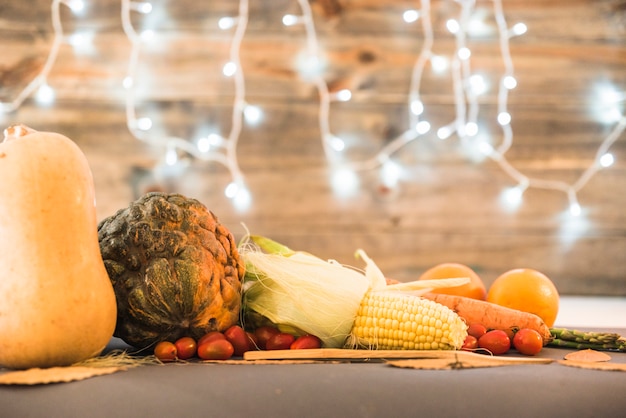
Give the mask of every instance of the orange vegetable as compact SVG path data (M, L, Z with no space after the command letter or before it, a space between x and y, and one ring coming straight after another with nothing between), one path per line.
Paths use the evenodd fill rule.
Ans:
M485 326L488 330L492 330L496 329L505 331L511 339L516 331L523 328L529 328L538 331L542 337L545 346L552 338L551 333L549 328L539 316L533 314L501 306L493 303L460 296L430 293L425 293L422 297L435 301L451 309L455 312L469 324L475 323L479 323Z

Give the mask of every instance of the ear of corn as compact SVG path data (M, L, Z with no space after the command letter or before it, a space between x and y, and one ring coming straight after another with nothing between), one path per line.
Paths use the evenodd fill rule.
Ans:
M359 307L351 333L345 345L350 348L415 350L449 350L460 349L467 335L467 325L456 313L441 304L424 299L418 296L405 293L389 291L369 291L364 297Z

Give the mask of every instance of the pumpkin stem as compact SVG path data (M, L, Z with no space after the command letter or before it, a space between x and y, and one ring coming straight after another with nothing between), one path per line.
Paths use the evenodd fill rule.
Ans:
M26 126L22 124L14 125L9 127L4 130L4 138L3 142L8 142L6 141L14 140L32 133L36 132L35 130Z

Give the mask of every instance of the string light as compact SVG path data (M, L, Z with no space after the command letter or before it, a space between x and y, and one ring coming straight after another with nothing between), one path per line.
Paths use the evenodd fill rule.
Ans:
M530 188L548 189L563 192L567 197L570 215L576 217L584 213L576 195L598 171L614 165L615 157L608 150L626 129L626 118L618 105L626 99L626 93L604 88L600 93L600 100L607 106L601 111L602 122L616 124L599 146L594 160L574 183L529 177L517 170L506 158L506 154L513 144L512 116L508 109L508 93L518 87L509 46L510 39L527 33L528 28L522 21L509 27L505 18L501 0L492 0L494 18L499 39L500 51L504 69L498 85L496 118L502 137L496 146L482 131L477 121L479 110L477 97L487 92L490 86L484 76L471 70L472 52L467 43L468 36L484 36L491 33L489 26L476 18L475 0L456 0L460 7L458 16L447 20L446 27L456 40L455 51L449 58L433 52L434 37L429 0L421 0L419 9L408 9L401 14L406 24L421 22L423 39L422 47L413 67L408 95L408 129L384 145L372 158L361 161L346 162L337 156L347 148L345 141L331 132L329 119L331 102L352 100L354 95L348 88L332 92L321 75L326 63L319 46L310 5L307 0L298 0L302 15L284 15L282 21L286 27L303 25L306 35L306 50L297 60L303 76L317 87L320 104L318 117L323 148L330 162L340 162L332 181L341 195L353 193L359 182L354 172L381 168L381 182L388 187L395 187L401 178L401 167L391 159L392 155L407 144L433 131L439 139L447 139L456 134L466 145L470 144L481 154L495 163L517 183L503 192L503 200L510 208L519 206L526 190ZM223 164L230 172L232 181L225 189L225 195L242 208L250 204L251 198L238 165L236 151L243 120L251 124L261 123L263 116L262 109L245 102L245 88L239 53L248 20L248 0L239 0L238 17L220 17L217 26L222 30L235 29L231 44L229 61L223 66L223 76L232 78L235 88L231 130L225 138L215 132L194 141L181 138L157 135L153 132L154 122L149 116L137 117L135 106L136 70L143 45L152 41L157 35L152 29L136 32L131 22L130 13L149 14L153 12L152 3L145 1L122 0L122 25L132 45L125 79L127 127L137 139L165 149L164 162L166 166L180 165L179 150L200 159ZM61 45L67 42L77 52L87 52L94 33L78 32L66 37L60 20L60 6L65 5L77 16L85 12L87 6L83 0L53 0L51 4L53 39L47 58L40 72L12 101L0 103L2 111L8 113L17 110L25 99L33 95L39 105L51 105L55 99L54 89L46 82L55 62ZM422 77L428 63L435 74L450 71L456 116L453 121L434 129L427 120L422 120L426 107L420 92Z
M56 60L60 47L66 40L64 36L60 13L60 7L62 4L66 6L74 13L81 13L85 8L83 0L53 0L51 4L51 14L53 33L53 38L47 58L43 66L38 75L33 78L16 96L11 102L0 102L0 108L5 113L15 112L22 104L25 100L38 90L36 98L38 103L48 105L54 101L54 91L47 83L47 78Z
M137 67L143 45L154 39L157 34L151 28L138 33L131 22L131 12L149 14L154 10L149 2L139 2L128 0L122 0L121 13L123 29L131 43L131 49L127 74L123 81L123 85L126 90L126 112L128 129L135 138L153 145L165 148L165 165L173 166L179 163L179 150L201 160L220 163L227 168L231 176L231 181L225 188L225 196L233 201L236 208L243 210L247 209L251 203L251 197L245 185L243 174L238 166L237 153L237 145L242 127L242 119L256 123L261 119L262 114L259 108L245 104L245 85L239 56L240 46L246 30L248 19L248 0L240 0L237 18L223 17L218 22L219 28L223 30L235 28L230 50L229 61L222 67L223 75L233 79L235 90L230 133L226 138L212 132L208 137L192 141L182 138L160 135L152 131L153 125L152 119L146 116L138 117L136 113L135 80L137 76Z

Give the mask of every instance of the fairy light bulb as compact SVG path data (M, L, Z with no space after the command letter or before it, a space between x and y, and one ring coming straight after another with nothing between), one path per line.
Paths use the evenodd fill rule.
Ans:
M581 215L582 211L580 204L577 202L572 202L569 207L569 212L572 216L577 217Z
M345 197L353 195L358 188L359 182L356 173L352 170L345 168L341 168L336 170L333 174L331 182L336 194L340 197Z
M178 155L176 150L175 147L171 146L166 150L165 163L169 166L174 166L178 161Z
M394 161L387 160L383 165L381 169L381 180L384 185L388 187L395 187L399 181L401 172L400 167Z
M236 21L236 19L232 17L226 16L227 17L223 17L218 20L218 27L222 30L226 30L230 29L235 25Z
M514 89L517 85L517 81L515 77L509 75L504 77L502 82L504 87L509 90L510 90Z
M328 140L330 145L332 149L338 152L344 151L345 147L345 141L337 136L331 135L329 139Z
M465 135L468 136L472 137L477 135L478 133L478 126L476 122L468 122L465 126Z
M248 210L251 205L252 201L251 195L249 191L246 187L239 185L237 189L236 193L232 198L233 206L239 211L243 211Z
M447 58L444 57L439 55L433 55L430 60L432 68L435 73L441 73L447 70L449 65Z
M297 24L301 21L299 17L292 14L288 14L283 16L282 21L283 25L288 26L292 26Z
M240 188L239 184L235 181L231 181L226 187L224 191L225 196L230 199L234 198L238 193L240 189Z
M422 101L420 100L412 100L410 104L410 109L413 114L418 116L422 114L424 111L424 106Z
M431 128L430 122L426 121L421 121L416 124L415 128L418 134L423 135L429 132Z
M487 91L487 84L484 77L483 76L478 74L475 74L471 76L470 75L469 82L472 90L474 94L478 95L483 94Z
M462 47L457 51L457 55L459 59L464 60L468 60L471 56L471 51L469 48L465 47Z
M411 9L412 10L407 10L403 12L403 20L407 23L412 23L418 20L419 18L419 13L417 10Z
M49 105L53 103L55 99L55 94L54 89L44 82L38 89L35 95L35 99L38 104L45 106Z
M447 19L446 26L447 30L451 33L454 34L458 33L460 29L460 26L458 21L454 19L449 19L448 21Z
M138 119L137 118L136 124L137 128L143 131L147 131L151 129L153 124L152 125L152 120L148 117L143 117Z
M350 100L352 96L351 90L347 89L343 89L338 91L335 95L335 96L338 101L345 102Z
M78 14L79 14L85 10L85 2L82 0L67 0L69 1L65 1L65 3L70 9L73 13Z
M611 166L614 162L614 156L610 153L604 153L599 159L599 163L601 167L606 168Z
M501 126L505 126L510 124L511 120L511 116L509 112L503 111L504 112L500 112L497 117L497 121Z
M522 35L526 33L528 29L526 24L525 24L521 22L517 23L513 26L511 31L513 35L518 36Z
M445 126L440 128L437 130L437 137L442 140L449 138L453 131L449 126Z
M246 105L243 112L244 117L247 122L252 125L257 124L260 122L263 116L263 113L259 106L252 105Z
M134 84L134 82L133 77L129 76L126 76L123 80L122 84L125 89L130 89Z
M237 71L237 65L233 62L232 61L227 63L223 66L222 72L224 76L229 77L233 76Z

